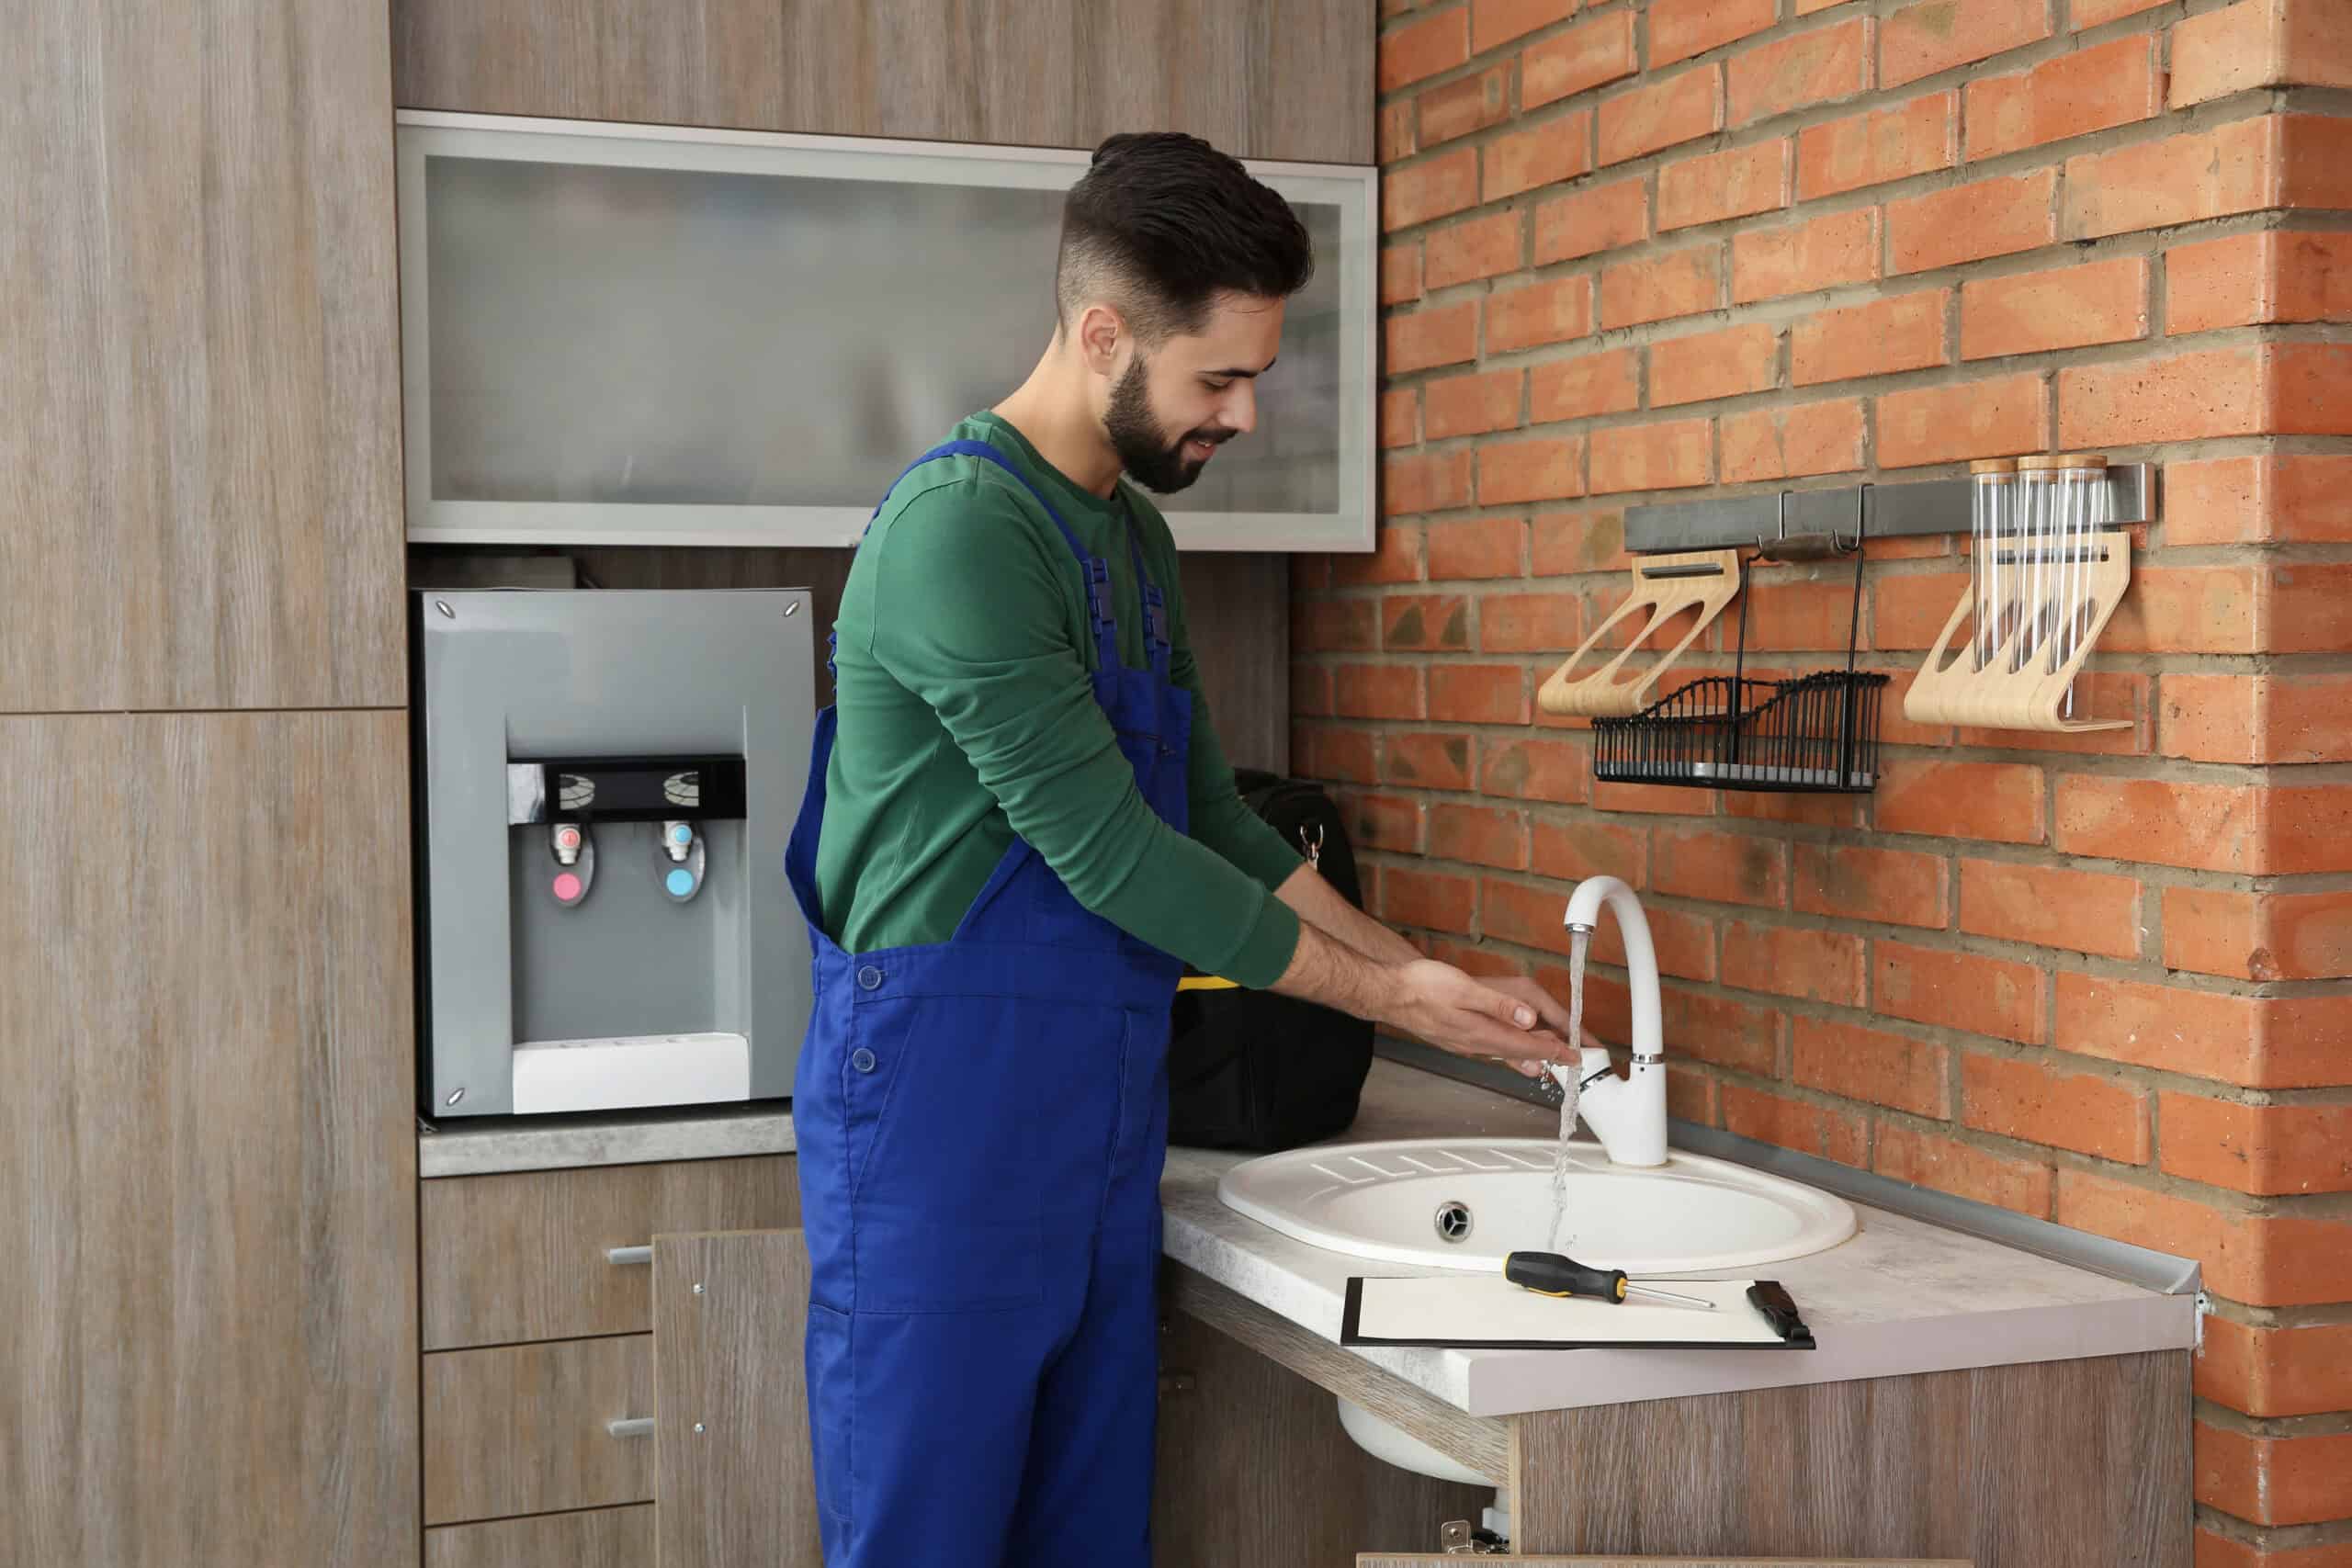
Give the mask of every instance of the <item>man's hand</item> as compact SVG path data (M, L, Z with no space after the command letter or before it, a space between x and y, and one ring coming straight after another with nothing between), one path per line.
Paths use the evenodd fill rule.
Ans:
M1532 980L1518 976L1481 981L1447 964L1417 956L1393 964L1374 960L1304 921L1290 966L1272 989L1394 1027L1455 1055L1502 1061L1528 1077L1542 1077L1544 1061L1573 1058L1576 1054L1566 1040L1569 1018L1560 1003ZM1599 1044L1588 1032L1586 1043Z
M1555 1042L1565 1043L1570 1028L1569 1010L1536 980L1525 976L1481 977L1482 985L1532 1006L1537 1010L1541 1022ZM1582 1031L1582 1045L1587 1048L1605 1049L1605 1045L1588 1028Z
M1424 959L1396 968L1396 992L1383 1018L1436 1047L1465 1056L1503 1060L1528 1077L1541 1077L1544 1060L1564 1054L1567 1020L1566 1010L1532 981L1517 981L1533 994L1504 989L1500 982L1478 980L1447 964Z

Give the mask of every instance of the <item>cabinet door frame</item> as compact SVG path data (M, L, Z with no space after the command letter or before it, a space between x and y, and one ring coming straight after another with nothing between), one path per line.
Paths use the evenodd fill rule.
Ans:
M396 118L407 537L412 544L537 544L736 547L854 547L870 517L868 505L782 505L436 499L434 493L428 161L432 156L845 180L1057 191L1067 189L1090 165L1089 151L683 127L401 109ZM1288 198L1338 207L1340 223L1340 256L1320 261L1338 267L1339 492L1334 512L1164 512L1185 549L1368 553L1374 545L1377 459L1378 169L1367 166L1243 160L1251 173ZM1007 362L1008 387L1025 361Z

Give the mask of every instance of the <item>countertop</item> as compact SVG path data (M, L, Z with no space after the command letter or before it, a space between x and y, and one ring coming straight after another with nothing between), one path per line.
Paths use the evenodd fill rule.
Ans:
M1816 1339L1816 1350L1510 1350L1358 1349L1354 1352L1469 1415L1492 1416L1792 1385L2193 1347L2198 1330L2194 1294L2169 1294L1860 1202L1858 1234L1833 1249L1758 1268L1685 1274L1685 1279L1775 1277L1792 1292ZM1245 1156L1171 1148L1162 1188L1168 1256L1336 1344L1347 1280L1354 1275L1431 1272L1349 1258L1292 1240L1222 1206L1216 1193L1221 1175ZM1502 1137L1556 1136L1556 1112L1383 1059L1374 1065L1357 1122L1340 1142L1468 1134Z
M1358 1348L1353 1352L1469 1415L1485 1416L2189 1347L2199 1332L2195 1295L2158 1290L1857 1201L1857 1235L1822 1253L1747 1269L1690 1273L1687 1278L1777 1277L1793 1294L1816 1338L1816 1350L1443 1350ZM786 1153L796 1148L787 1104L468 1124L456 1120L420 1133L420 1173L433 1179L568 1167ZM1348 1278L1415 1271L1325 1251L1280 1235L1222 1206L1218 1179L1248 1156L1180 1147L1170 1149L1162 1188L1167 1256L1336 1344ZM1557 1134L1555 1111L1383 1058L1374 1063L1356 1123L1335 1143L1453 1134L1548 1138Z
M508 1172L791 1153L797 1148L787 1100L720 1107L659 1108L626 1113L604 1112L530 1117L449 1118L419 1130L419 1175L428 1179Z

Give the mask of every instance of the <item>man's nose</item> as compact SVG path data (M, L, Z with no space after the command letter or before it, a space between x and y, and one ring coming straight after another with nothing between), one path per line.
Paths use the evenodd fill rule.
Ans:
M1222 413L1221 424L1237 434L1246 434L1254 430L1257 413L1253 384L1243 380L1230 389Z

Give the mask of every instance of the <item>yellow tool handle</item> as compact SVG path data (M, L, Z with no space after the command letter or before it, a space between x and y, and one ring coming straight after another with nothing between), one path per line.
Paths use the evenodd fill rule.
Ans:
M1212 976L1189 976L1180 978L1178 991L1233 988L1238 988L1238 983L1223 977Z

